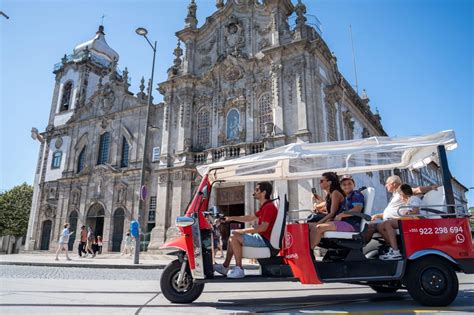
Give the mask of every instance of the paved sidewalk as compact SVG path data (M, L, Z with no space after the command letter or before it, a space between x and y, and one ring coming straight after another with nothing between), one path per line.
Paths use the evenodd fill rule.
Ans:
M133 256L123 256L119 253L106 253L98 255L94 258L80 258L76 253L70 254L71 261L67 261L63 253L59 256L60 261L55 261L55 254L50 252L35 251L33 252L26 252L18 254L4 255L0 255L0 265L15 265L38 266L65 267L96 268L132 269L163 269L172 261L176 259L176 256L172 256L161 254L150 254L145 252L140 254L139 264L133 264ZM244 269L258 269L258 265L252 263L248 260L244 258ZM220 263L224 260L219 258L215 260Z

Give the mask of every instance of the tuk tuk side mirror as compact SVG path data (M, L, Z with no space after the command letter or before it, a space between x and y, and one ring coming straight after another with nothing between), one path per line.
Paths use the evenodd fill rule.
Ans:
M185 216L181 216L176 218L176 226L179 227L185 227L193 225L195 222L194 218Z

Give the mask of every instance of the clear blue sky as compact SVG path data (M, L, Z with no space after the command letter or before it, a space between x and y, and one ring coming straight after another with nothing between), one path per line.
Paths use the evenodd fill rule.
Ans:
M317 16L322 23L323 37L338 57L339 68L350 82L355 83L352 65L349 25L353 28L360 90L365 87L371 100L371 106L379 108L385 130L392 136L424 134L449 129L456 130L459 148L448 154L453 175L468 187L474 186L473 150L473 2L468 0L306 0L308 13ZM136 26L148 27L150 39L158 41L157 67L155 77L157 82L165 80L166 70L172 63L172 51L177 43L173 32L183 28L188 0L102 0L88 1L0 0L0 9L10 16L9 21L0 16L0 50L1 150L0 189L4 190L23 182L32 183L38 152L39 144L29 138L32 125L43 131L47 124L54 82L53 67L65 53L71 53L74 46L91 38L101 21L102 14L106 15L104 23L107 42L120 54L119 68L128 67L132 80L131 91L137 92L141 76L149 77L151 69L151 50L145 41L134 33ZM214 0L197 0L199 25L215 10ZM474 205L474 192L468 196L470 205ZM155 98L161 99L156 91Z

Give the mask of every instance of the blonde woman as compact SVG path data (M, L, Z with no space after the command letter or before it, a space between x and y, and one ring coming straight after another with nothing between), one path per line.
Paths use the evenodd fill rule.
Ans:
M69 256L68 255L68 247L69 237L74 233L69 231L69 227L70 227L69 223L64 223L64 228L60 236L56 253L56 257L55 260L57 261L59 260L58 255L64 247L66 258L69 262L71 260Z

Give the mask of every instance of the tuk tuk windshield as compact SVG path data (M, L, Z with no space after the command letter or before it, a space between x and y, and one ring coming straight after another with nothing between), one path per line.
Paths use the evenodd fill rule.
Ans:
M319 177L325 172L330 171L347 174L401 168L421 168L436 159L438 145L444 145L447 151L457 147L454 131L448 130L437 133L423 136L399 137L372 137L368 138L333 142L311 143L293 143L270 150L236 159L224 161L198 167L199 174L204 175L211 171L208 178L212 181L218 180L224 180L228 182L234 182L268 180L290 180Z

